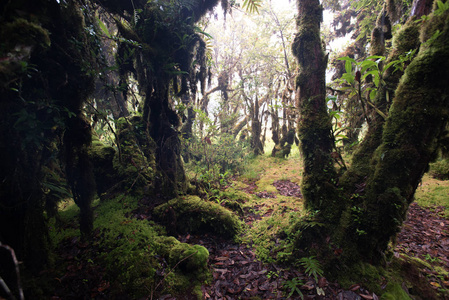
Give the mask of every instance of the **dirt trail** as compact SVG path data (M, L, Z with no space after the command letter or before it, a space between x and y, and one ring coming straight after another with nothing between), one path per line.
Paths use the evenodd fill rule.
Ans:
M206 299L249 299L256 296L262 299L287 299L286 295L294 288L299 289L306 299L379 299L376 295L355 284L351 290L343 290L338 284L329 282L323 277L317 282L300 270L283 267L273 264L264 264L257 259L254 248L247 245L232 244L226 241L214 242L197 241L210 250L210 263L213 274L213 282L208 286L202 287ZM423 208L416 204L412 204L409 211L407 220L404 224L403 229L399 235L395 249L395 256L406 254L419 257L435 266L439 266L449 271L449 235L448 231L449 221L438 215L438 208L434 211ZM253 180L240 189L251 195L261 199L255 207L245 209L244 221L250 229L255 223L271 216L273 209L264 207L265 200L278 197L279 195L288 196L293 202L302 197L299 185L285 178L286 171L279 170L269 171L265 173L276 190L261 190ZM428 288L441 289L447 289L449 285L447 276L438 276L432 268L422 270L421 276L428 276ZM295 292L289 299L301 299L299 293ZM283 286L286 282L291 284L287 287ZM256 183L264 182L263 178Z
M227 241L209 238L195 241L208 249L210 253L210 263L213 274L213 281L210 285L202 287L206 299L258 299L294 299L302 299L298 291L300 291L306 299L360 299L359 294L368 295L367 291L360 288L356 292L343 290L336 284L328 282L325 278L321 278L318 283L312 278L297 269L284 267L272 263L268 264L263 263L257 259L254 249L247 245L231 243ZM277 188L278 194L290 197L301 197L299 186L287 180L275 181L273 185ZM270 216L270 210L264 214L259 214L256 206L253 210L247 210L244 219L248 227L253 226L254 222ZM249 194L255 195L260 198L275 198L277 193L264 191L257 192L257 185L250 182L244 190ZM286 281L290 282L290 287L282 287ZM290 297L286 297L292 290L296 289Z

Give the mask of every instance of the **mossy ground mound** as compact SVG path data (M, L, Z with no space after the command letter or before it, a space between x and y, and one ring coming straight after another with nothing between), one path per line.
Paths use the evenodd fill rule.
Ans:
M128 297L134 299L145 297L157 297L164 294L181 295L193 295L199 299L202 298L201 285L210 279L210 273L207 266L209 254L206 248L201 246L182 243L175 238L166 236L164 228L149 221L133 218L132 213L139 204L138 198L130 196L120 196L116 198L95 202L95 235L92 239L94 244L83 246L82 250L77 249L76 260L79 274L83 272L86 266L90 266L88 270L102 270L103 274L91 275L103 278L103 288L107 285L104 292L112 298ZM56 253L60 247L64 247L76 240L81 241L76 220L80 209L73 203L69 203L60 213L60 229L56 230L55 220L51 220L51 237ZM61 260L57 257L53 258L61 268L60 272L65 273L64 269L73 268L73 261ZM87 281L82 284L87 287L92 283ZM68 292L58 286L64 294Z
M210 233L227 238L234 238L239 234L242 228L241 220L229 210L216 203L208 202L196 196L181 196L170 201L155 208L154 213L155 218L167 227L168 231L174 233Z

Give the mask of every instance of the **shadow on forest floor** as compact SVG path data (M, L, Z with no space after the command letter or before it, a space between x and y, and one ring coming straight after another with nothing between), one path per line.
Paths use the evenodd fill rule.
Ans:
M209 266L213 278L210 284L201 286L205 299L300 299L301 295L306 299L380 299L376 294L365 289L362 281L344 289L338 283L326 281L326 278L309 276L304 269L280 264L272 257L282 255L282 230L291 220L304 215L302 197L299 185L302 170L299 159L291 158L287 160L263 157L253 163L253 174L258 174L249 178L242 176L234 180L228 189L241 192L247 195L246 201L242 204L244 213L241 217L245 223L244 233L240 238L241 244L208 235L193 235L188 234L177 236L179 241L191 244L200 244L209 250ZM415 203L411 206L408 217L398 238L394 251L395 257L413 262L418 273L409 274L425 280L427 286L419 289L438 290L444 299L447 299L449 260L448 220L441 216L445 211L443 207L424 208ZM56 281L65 283L57 288L52 299L115 299L111 292L110 283L105 275L104 268L95 264L89 257L95 257L96 246L88 245L74 236L59 247L58 253L67 267L64 273ZM158 299L197 299L192 295L186 295L181 298L176 298L167 294L159 297ZM426 177L422 186L429 190L436 183ZM402 288L406 293L413 288L402 283Z

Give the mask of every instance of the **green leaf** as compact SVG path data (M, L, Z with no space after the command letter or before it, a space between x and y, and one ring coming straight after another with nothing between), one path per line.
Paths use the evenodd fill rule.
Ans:
M261 0L244 0L242 8L247 10L250 13L254 13L255 11L258 15L259 14L259 10L258 10L261 5Z
M377 66L376 62L375 62L371 60L364 60L361 64L361 73L363 74L364 72L372 67L377 67Z
M378 75L373 77L373 81L376 87L380 87L379 86L380 77Z
M355 64L357 64L357 63L353 58L347 57L342 57L340 58L337 59L339 60L349 61Z
M330 110L329 115L332 119L334 116L337 120L340 119L341 116L340 115L341 112L339 111L331 111Z
M384 72L393 65L398 63L399 61L397 60L395 60L390 62L384 67L383 72Z
M352 73L352 65L351 61L347 60L345 62L345 67L346 73Z
M376 55L368 57L367 56L366 60L371 60L373 59L378 60L380 61L385 60L385 56L381 56Z
M328 102L329 100L335 102L337 100L337 96L330 95L328 96L327 97Z
M363 81L368 75L372 75L373 77L373 79L374 81L377 76L377 81L378 83L379 74L377 70L372 70L370 71L369 71L363 74L362 79Z
M349 73L344 73L342 76L343 80L344 79L351 84L353 84L354 80L354 75L353 75Z
M336 139L337 138L344 140L342 139L348 139L348 137L347 136L343 134L338 134L340 135L336 135Z
M203 31L197 26L194 27L195 32L201 33L202 34L210 39L214 39L213 36L212 36L209 34Z
M103 32L107 37L111 38L111 36L105 24L101 21L99 17L96 17L97 20L100 27Z

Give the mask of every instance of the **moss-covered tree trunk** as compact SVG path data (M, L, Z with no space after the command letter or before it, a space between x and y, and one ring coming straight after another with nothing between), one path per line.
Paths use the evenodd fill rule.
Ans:
M383 132L381 145L374 154L372 164L374 168L374 174L368 179L364 204L365 216L360 225L367 235L362 235L360 239L363 243L362 252L365 256L374 257L387 248L388 242L399 231L399 227L405 219L405 215L409 205L413 200L414 193L438 147L437 142L444 130L449 118L449 89L447 82L449 75L449 47L447 43L449 39L449 9L442 14L434 15L423 27L421 31L422 42L419 53L406 70L395 93L395 98L389 113Z
M332 181L336 179L333 169L327 166L332 163L328 157L332 140L328 131L328 118L325 108L323 91L315 86L323 85L324 77L323 58L318 37L320 9L317 0L312 7L312 1L299 1L298 34L293 45L294 53L300 63L301 73L296 80L299 88L301 121L299 130L305 162L305 171L303 185L303 192L308 207L322 211L318 216L325 225L324 230L314 231L328 235L327 244L323 243L319 251L347 263L362 258L374 263L380 263L389 243L399 230L418 185L438 147L438 139L443 133L449 119L449 87L446 82L449 77L449 10L433 14L421 27L419 53L406 69L398 84L394 94L389 97L393 100L385 122L380 119L374 122L380 126L373 127L371 141L362 147L367 147L367 153L359 153L351 167L339 182L338 194ZM398 34L392 53L392 57L416 47L416 23L410 23ZM389 74L389 85L381 89L377 104L385 105L385 93L395 87L399 79ZM304 242L311 235L303 234L298 240ZM328 251L333 247L339 251ZM351 176L359 179L351 181Z
M371 161L373 154L382 141L382 134L385 121L384 117L371 108L368 115L370 121L368 125L368 130L363 140L354 153L352 160L351 168L345 173L341 181L342 185L349 185L353 187L357 184L362 185L366 184L365 180L373 171L373 167ZM400 56L404 56L409 51L418 49L419 45L419 26L413 18L406 23L396 35L393 41L393 48L384 64L387 65L391 62L398 60ZM383 73L383 80L385 84L381 83L375 100L373 104L387 116L390 105L390 99L394 99L394 94L400 79L404 72L391 67ZM371 53L374 55L383 55L383 53ZM379 46L373 48L384 48ZM381 27L380 23L377 27Z
M76 166L78 173L76 186L90 194L87 174L89 170L88 158L83 151L88 144L91 135L89 126L81 120L81 107L93 86L93 76L90 68L94 66L91 46L85 30L85 19L76 1L71 1L63 5L55 1L31 1L20 0L3 4L0 28L1 57L8 59L1 61L0 74L0 90L2 97L0 108L1 119L0 128L0 238L3 243L8 244L16 250L20 260L24 260L26 269L38 272L48 261L48 228L44 211L46 204L45 192L49 194L61 187L48 180L49 176L56 182L65 180L58 175L50 172L52 164L56 164L61 154L62 139L70 149L65 158ZM83 213L82 230L90 231L92 220L89 206L77 201ZM78 199L88 199L86 203L93 199L89 196Z
M68 120L67 127L64 137L66 176L72 191L73 198L75 202L80 209L80 215L79 220L81 233L87 238L91 234L93 227L93 212L91 206L96 190L93 166L89 156L88 149L91 145L92 140L92 136L90 124L85 121L80 112L80 114L73 118Z
M179 117L171 108L169 102L169 80L160 82L160 77L154 86L154 89L145 101L148 103L149 111L144 111L143 120L148 123L150 136L156 144L156 166L160 175L155 178L155 183L156 191L169 198L174 197L185 191L186 178L181 155L181 141L177 129L179 126Z
M263 153L263 146L261 141L262 125L259 118L259 101L257 97L256 98L252 104L251 102L251 107L250 111L251 115L251 140L250 144L254 155L259 155Z
M300 72L296 80L296 87L298 95L298 104L300 116L299 121L299 137L301 141L301 148L304 159L304 169L302 185L302 190L307 207L313 210L328 211L330 215L335 210L333 202L337 201L336 186L336 173L331 156L333 141L331 137L331 120L327 111L325 88L325 73L327 62L327 58L324 53L320 36L320 24L322 20L322 7L318 0L298 0L298 13L297 24L298 32L295 37L292 47L293 53L298 61ZM329 220L335 220L334 216Z

